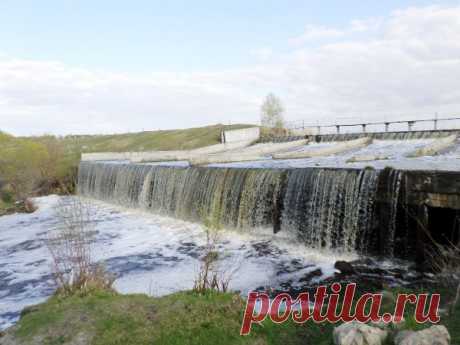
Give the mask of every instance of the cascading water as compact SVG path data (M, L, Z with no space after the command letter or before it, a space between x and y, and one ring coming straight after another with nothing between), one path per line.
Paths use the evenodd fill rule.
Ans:
M296 231L308 246L319 248L337 249L349 252L357 250L364 250L366 246L366 235L371 229L376 192L378 173L372 169L356 170L334 169L299 169L291 171L288 176L283 217L283 228Z
M214 225L242 229L261 227L273 227L275 231L288 231L309 247L331 249L341 252L367 252L373 245L376 220L376 202L381 176L394 182L388 184L388 193L394 193L393 201L397 203L401 182L401 172L390 173L372 169L264 169L242 168L178 167L171 167L140 164L131 164L82 162L80 166L78 188L80 194L129 207L140 208L156 213L194 222L212 221ZM382 252L393 251L395 232L393 227L385 236L388 244ZM398 204L390 204L389 224L395 224Z
M460 130L452 130L448 131L415 131L393 132L380 132L372 133L374 132L364 133L350 133L328 134L319 135L313 136L315 141L320 142L330 142L352 140L364 137L368 137L373 139L382 140L403 140L426 139L434 139L446 137L453 134L460 134Z
M223 226L237 228L274 226L273 216L276 212L280 190L284 172L267 169L240 169L194 168L165 167L136 164L84 163L80 164L78 189L80 194L130 207L142 208L153 212L191 221L202 221L211 220Z

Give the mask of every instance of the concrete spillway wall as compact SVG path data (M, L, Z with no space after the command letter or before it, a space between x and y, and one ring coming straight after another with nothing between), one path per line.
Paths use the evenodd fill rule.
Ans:
M232 150L222 153L205 155L201 155L193 157L189 160L191 165L203 165L215 163L237 162L248 161L255 161L265 159L272 154L292 149L300 148L308 144L308 140L301 140L282 143L272 143L258 144L239 150Z
M296 159L316 157L326 156L330 155L339 154L350 150L362 148L372 143L372 139L365 137L362 138L346 141L341 142L331 147L313 150L304 150L296 152L291 152L275 154L274 153L273 158L278 159Z
M143 162L174 161L190 160L193 157L216 153L245 148L253 143L253 141L239 141L230 143L218 144L191 150L152 151L128 152L109 152L87 153L83 153L81 159L83 161L120 161Z
M79 194L130 207L140 208L153 212L191 221L201 221L211 216L224 227L244 229L260 227L271 227L276 231L289 232L308 247L331 249L343 252L374 253L389 256L401 256L422 262L431 248L426 234L455 243L459 241L459 225L455 221L460 215L460 172L404 171L396 170L311 168L299 169L252 169L193 167L169 167L138 164L120 164L93 162L81 162L78 183Z
M234 130L222 131L221 136L221 142L224 143L229 143L243 141L254 141L259 139L260 135L260 128L258 127L250 127L252 128L247 128L236 130Z
M460 130L454 129L456 130L439 130L433 131L429 130L423 131L414 131L388 132L366 133L354 133L332 134L317 135L307 136L311 141L318 142L343 141L352 140L367 137L372 139L383 140L400 140L423 139L441 138L453 135L460 135Z

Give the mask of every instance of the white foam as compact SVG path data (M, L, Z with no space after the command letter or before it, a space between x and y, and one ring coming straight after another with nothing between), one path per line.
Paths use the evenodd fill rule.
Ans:
M93 249L93 254L96 260L105 262L110 270L119 274L114 288L123 293L145 293L158 296L185 289L190 289L198 271L200 262L198 258L203 253L202 246L207 242L204 230L200 225L154 215L140 211L124 209L96 201L91 201L91 207L94 212L96 239ZM41 302L51 295L55 288L51 274L51 259L44 242L47 232L54 229L58 221L55 210L59 202L64 200L56 195L34 199L38 209L34 214L16 214L0 217L0 329L8 327L17 320L19 311L25 306ZM338 259L348 260L353 258L310 250L299 244L288 234L281 232L274 234L269 229L258 229L247 233L224 230L220 233L218 244L219 251L222 255L222 267L226 275L233 273L230 288L245 294L250 290L259 287L278 287L284 281L298 279L311 270L321 268L325 277L334 273L333 263ZM289 268L292 260L296 260L298 269Z

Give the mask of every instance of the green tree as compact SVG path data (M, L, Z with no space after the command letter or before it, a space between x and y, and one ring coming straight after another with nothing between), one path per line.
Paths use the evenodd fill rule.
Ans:
M41 178L42 174L43 163L48 159L48 154L45 146L41 144L26 140L18 139L13 139L2 143L0 146L0 176L10 187L17 199L22 199L28 196Z
M284 112L284 108L279 98L272 93L269 93L266 97L261 107L261 125L265 127L278 128L283 128L284 122L283 116Z

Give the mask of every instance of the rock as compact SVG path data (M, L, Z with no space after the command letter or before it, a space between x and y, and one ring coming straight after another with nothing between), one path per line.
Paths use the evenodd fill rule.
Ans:
M450 335L448 331L445 326L439 325L435 325L429 328L419 331L403 331L398 333L395 337L395 345L450 345Z
M312 271L308 273L303 277L300 280L299 278L299 282L308 282L312 279L316 277L319 277L323 275L323 274L322 270L318 268L318 269Z
M378 328L369 326L369 325L353 321L353 322L345 323L334 329L333 333L334 345L383 345L388 336L388 331Z
M336 261L334 265L334 269L335 268L341 272L341 274L346 275L351 275L356 273L356 272L353 266L349 263L345 261Z

